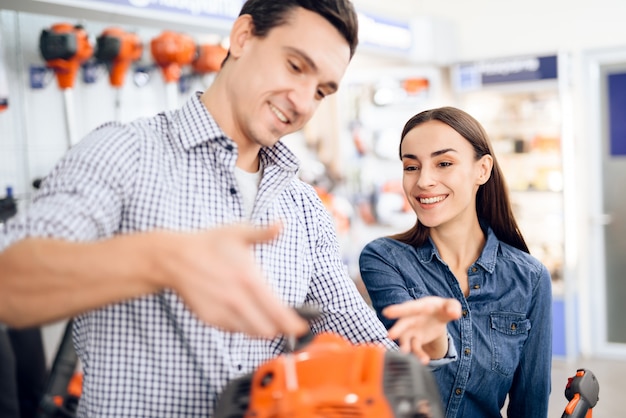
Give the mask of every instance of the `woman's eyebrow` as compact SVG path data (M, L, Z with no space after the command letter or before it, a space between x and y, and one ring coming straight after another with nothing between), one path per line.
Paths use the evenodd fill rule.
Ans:
M431 153L431 157L435 157L449 152L457 152L455 149L451 148L446 148L444 149L435 151ZM417 156L415 154L405 153L404 155L403 153L401 158L406 158L411 159L418 160Z
M455 149L451 148L446 148L441 150L435 151L431 153L431 157L433 157L444 154L450 152L457 152Z

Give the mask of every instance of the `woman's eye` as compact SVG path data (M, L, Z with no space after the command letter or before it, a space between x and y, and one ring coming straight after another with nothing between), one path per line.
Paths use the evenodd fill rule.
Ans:
M418 167L414 166L408 166L404 167L404 170L407 171L414 171L418 170Z
M317 92L317 96L319 100L320 100L326 97L326 94L320 89L318 89Z
M439 166L446 167L451 166L453 164L450 162L442 162L438 164L441 165Z
M301 72L301 70L299 66L293 62L291 61L289 61L289 66L290 64L291 69L297 72Z

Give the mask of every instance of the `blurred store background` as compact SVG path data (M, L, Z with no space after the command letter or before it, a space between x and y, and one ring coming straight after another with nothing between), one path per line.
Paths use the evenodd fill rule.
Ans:
M626 362L626 243L626 112L626 3L622 0L565 0L513 2L486 0L355 0L361 26L361 45L336 96L329 97L306 128L284 140L302 159L301 177L313 185L335 217L347 268L367 299L358 274L358 256L366 241L410 227L415 219L400 190L401 165L396 155L402 126L411 115L427 108L445 105L461 107L481 121L489 133L508 180L517 216L532 252L549 267L553 278L555 335L553 349L554 358L574 366L588 359ZM126 121L177 106L196 90L203 90L210 84L228 44L224 38L241 6L242 0L207 0L203 2L116 0L0 0L0 221L27 205L38 181L73 144L97 125L110 120ZM69 31L81 39L83 56L75 56L72 80L60 80L58 56L45 46L54 44L55 35ZM46 361L51 363L65 324L43 327ZM166 47L175 43L175 54Z

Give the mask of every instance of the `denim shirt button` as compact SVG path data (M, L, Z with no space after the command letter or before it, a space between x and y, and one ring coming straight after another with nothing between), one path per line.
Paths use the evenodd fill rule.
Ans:
M474 273L475 273L479 270L475 267L472 267L471 271Z
M471 353L471 349L469 348L465 348L464 353L466 355L470 355Z
M480 289L480 285L476 284L472 287L475 289Z
M468 313L468 312L467 310L463 310L462 313L462 315L463 317L467 317Z
M462 389L460 388L456 388L455 390L455 394L457 395L461 395L462 391Z

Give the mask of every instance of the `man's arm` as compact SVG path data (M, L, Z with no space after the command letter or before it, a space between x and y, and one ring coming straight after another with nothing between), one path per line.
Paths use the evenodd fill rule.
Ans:
M113 303L171 288L180 295L190 309L204 322L228 330L269 337L279 333L300 334L308 329L306 323L292 310L284 306L270 290L255 263L251 247L255 244L273 239L280 232L280 225L262 229L249 226L230 226L194 233L179 233L162 231L118 236L109 239L87 243L76 243L53 239L27 238L17 242L0 253L0 321L15 327L23 327L45 323L72 316Z

